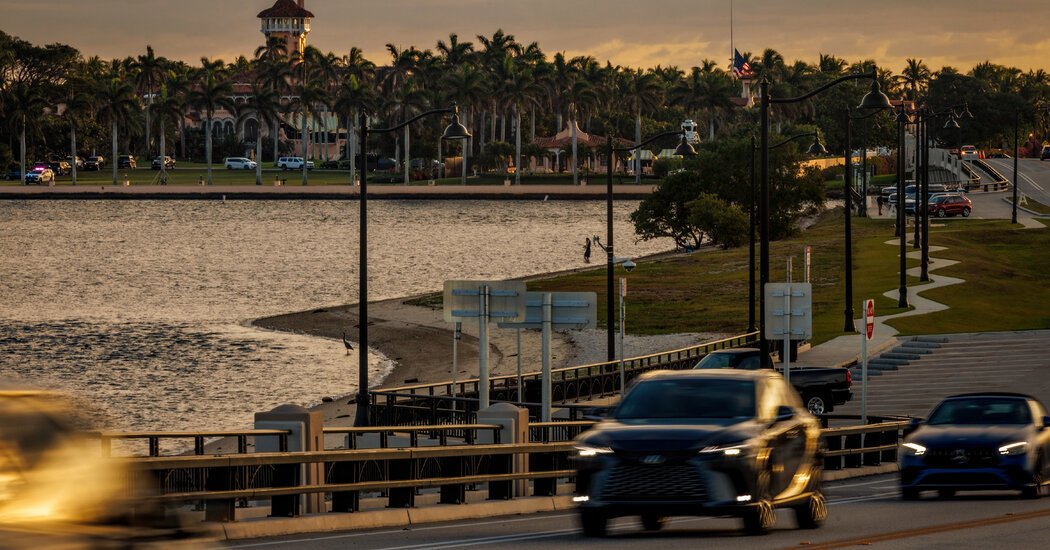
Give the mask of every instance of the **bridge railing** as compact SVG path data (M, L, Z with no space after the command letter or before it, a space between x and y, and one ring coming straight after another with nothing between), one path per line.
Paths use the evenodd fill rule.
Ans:
M472 422L478 407L479 379L467 379L456 383L446 382L404 386L371 391L370 415L374 422L389 425L404 425ZM552 370L552 401L556 403L578 402L614 395L620 391L619 360ZM662 369L678 370L690 368L701 358L712 351L745 346L757 342L758 332L752 332L685 348L625 359L624 364L625 380L629 382L646 371ZM529 409L531 417L538 418L542 379L540 371L522 374L522 386L519 391L516 375L490 377L490 394L492 401L514 403Z
M193 440L193 455L204 455L206 443L217 439L228 438L236 438L236 453L247 453L249 448L249 439L264 437L276 437L278 444L278 448L286 452L288 448L289 430L257 429L247 430L189 431L131 431L127 432L105 431L87 432L82 435L88 439L99 439L102 456L111 456L114 441L122 441L132 443L146 441L149 457L158 457L161 453L161 445L163 441L176 442Z

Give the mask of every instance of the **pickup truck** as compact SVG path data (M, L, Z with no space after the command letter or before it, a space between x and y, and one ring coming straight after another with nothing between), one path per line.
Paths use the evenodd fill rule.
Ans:
M808 410L815 415L827 414L833 411L835 406L844 404L852 398L852 375L847 368L790 368L790 383L800 395ZM714 351L704 356L693 368L698 369L738 369L743 370L774 369L782 372L782 367L775 367L772 359L768 354L763 358L760 350L753 348L736 348Z

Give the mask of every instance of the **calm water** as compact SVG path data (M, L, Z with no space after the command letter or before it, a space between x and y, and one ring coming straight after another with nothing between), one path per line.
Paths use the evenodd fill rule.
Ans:
M357 377L357 354L347 357L341 342L306 336L273 333L248 327L248 321L263 316L357 301L358 204L353 202L291 201L33 201L0 203L0 380L10 383L65 390L86 396L106 414L108 426L124 429L218 429L250 426L253 413L284 403L315 404L323 396L353 393ZM584 237L604 233L604 202L373 201L369 208L370 297L373 301L440 289L445 279L502 279L581 266ZM637 242L628 218L637 202L616 203L618 256L638 256L672 248L671 241ZM374 354L368 366L377 380L393 367L387 359Z

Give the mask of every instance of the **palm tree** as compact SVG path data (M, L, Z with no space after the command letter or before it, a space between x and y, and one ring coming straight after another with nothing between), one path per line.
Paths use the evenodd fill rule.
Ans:
M265 45L258 48L255 53L257 62L256 82L267 87L269 91L275 93L280 101L281 95L288 87L288 81L293 69L292 60L289 59L285 41L279 38L270 36ZM278 158L280 123L278 109L273 111L270 128L273 141L274 163Z
M621 93L627 102L628 107L635 116L635 143L641 143L642 139L641 126L643 111L654 111L659 107L664 91L657 75L652 72L644 72L640 70L628 70L621 79L622 85ZM635 155L635 182L640 184L641 166L640 155Z
M303 160L302 171L302 185L308 185L307 149L310 138L307 122L311 115L313 107L327 105L327 95L317 80L305 80L293 88L298 97L294 100L292 105L297 111L300 117L300 136Z
M148 105L152 106L154 85L162 77L167 60L162 57L156 57L152 46L147 45L146 54L138 56L132 66L136 73L136 84L140 92L146 92ZM151 109L147 106L145 113L146 154L149 159L151 150L151 123L150 119Z
M38 87L23 81L17 81L9 87L7 100L5 102L5 111L11 123L19 129L20 141L20 182L25 183L26 151L26 135L28 127L36 128L46 105L46 100Z
M168 95L175 99L178 103L179 107L179 115L177 119L178 130L180 142L180 155L183 159L187 159L186 146L185 117L184 115L189 108L188 97L192 83L192 77L190 69L185 64L181 63L172 64L168 72L166 85Z
M521 111L523 107L530 107L538 104L538 97L541 91L540 87L533 77L531 69L524 63L508 55L504 59L503 68L499 72L503 81L498 83L498 92L513 111L515 119L515 184L520 184L521 166Z
M77 168L76 164L77 152L77 136L76 131L78 119L92 114L94 107L93 103L94 97L88 89L88 83L83 79L75 77L66 82L64 97L65 109L64 116L69 120L70 126L71 148L71 177L73 186L77 184Z
M374 109L376 101L375 89L367 83L363 84L356 75L346 72L337 91L337 95L332 107L333 111L344 116L346 121L347 135L347 157L350 161L350 184L353 185L355 181L355 173L354 126L353 121L358 113ZM362 168L367 174L367 163L362 163Z
M234 102L230 97L232 93L232 84L225 78L223 61L219 60L212 61L202 56L200 69L198 69L196 86L189 92L188 101L192 107L205 114L206 145L207 185L213 185L212 168L212 120L216 111L224 109L232 113L237 113L237 108Z
M160 182L166 185L167 171L165 160L166 156L166 122L176 122L182 118L182 99L173 94L166 83L162 83L158 95L158 101L150 106L157 119L159 127Z
M443 86L451 97L455 98L465 116L464 124L468 125L472 123L474 114L488 94L488 80L484 74L472 64L463 64L444 76ZM463 147L462 182L466 184L467 163L472 147L472 137L464 140Z
M260 127L256 142L256 185L262 185L262 135L263 125L267 125L267 121L274 121L274 127L267 129L276 136L277 129L276 125L281 107L281 97L279 93L271 88L257 83L252 85L252 98L247 107L243 109L238 118L252 116L259 123ZM278 152L275 146L274 153L275 163L278 156Z
M918 99L928 84L932 76L930 69L922 60L913 58L908 58L904 69L897 79L900 84L908 93L908 99L915 101Z
M120 124L125 124L129 121L132 112L137 105L134 88L131 84L117 74L99 83L96 93L98 100L98 110L96 115L100 121L109 123L111 128L112 148L112 184L117 186L118 180L117 168L118 148L118 129Z

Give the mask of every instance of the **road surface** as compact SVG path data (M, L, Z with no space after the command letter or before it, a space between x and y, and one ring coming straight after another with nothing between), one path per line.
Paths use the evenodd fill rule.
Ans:
M470 548L558 549L627 548L693 549L700 546L715 548L831 548L872 544L887 548L1044 548L1050 531L1050 498L1023 501L1011 493L965 493L951 500L941 500L928 493L918 502L899 501L896 475L884 475L830 483L824 487L830 504L828 522L819 530L797 530L791 511L780 511L777 525L769 535L754 538L740 534L740 520L724 518L674 518L661 532L644 532L636 518L622 518L612 521L609 538L587 539L580 534L574 513L559 512L355 532L315 534L232 542L229 548L286 549L339 549L408 550Z

